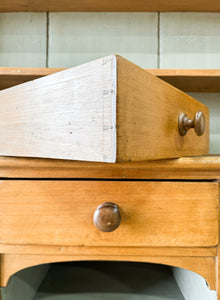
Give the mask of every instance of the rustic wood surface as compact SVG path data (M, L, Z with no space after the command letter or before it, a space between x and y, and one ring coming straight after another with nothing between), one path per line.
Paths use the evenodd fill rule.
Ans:
M121 256L125 255L132 256L178 256L201 257L213 257L217 256L217 247L136 247L135 245L131 247L110 247L112 246L104 247L103 246L95 247L91 246L87 247L82 246L46 245L26 245L4 244L0 244L0 252L10 254L36 254L59 255L93 255L94 257L98 255L109 256L109 255L114 256L120 255Z
M22 269L39 264L56 262L88 260L103 260L126 261L134 261L142 262L157 263L171 266L175 266L188 269L199 274L205 278L211 290L212 289L216 289L216 279L215 258L209 257L167 257L161 256L157 257L139 256L108 256L108 257L100 255L95 257L90 255L86 256L81 255L77 256L69 255L71 256L53 255L20 255L3 254L1 257L1 286L5 286L7 283L10 276L16 272Z
M209 136L209 115L208 108L188 95L170 85L123 58L119 56L117 58L117 123L117 161L142 161L152 159L169 158L182 156L203 155L208 154ZM178 128L178 118L180 113L184 113L192 119L197 111L203 111L206 121L206 128L205 132L201 137L197 136L193 130L189 131L186 136L180 136Z
M186 157L176 159L131 163L120 163L112 164L74 161L32 158L10 157L0 157L0 177L5 178L62 178L77 179L81 178L112 179L177 179L189 180L193 179L213 180L220 179L220 156L204 156L200 157Z
M5 0L0 2L0 12L37 11L35 12L44 11L109 11L126 11L130 12L135 11L182 11L205 12L220 12L220 5L218 0L211 0L208 2L204 0L196 0L192 1L188 0L183 1L183 0L176 1L172 0L165 0L157 1L135 0L137 1L127 0L119 1L113 0L109 2L108 1L94 0L86 0L82 2L80 1L63 0L62 2L58 0L48 1L50 0L31 0L16 0L7 1Z
M63 70L64 69L50 68L24 68L4 67L0 67L0 90L2 90L17 85L46 76Z
M210 69L205 70L193 69L157 69L153 70L146 70L172 85L185 92L197 92L220 93L220 70L216 69Z
M0 92L0 111L2 115L0 126L1 155L55 158L107 162L141 161L155 159L208 154L209 142L209 115L208 108L194 99L123 58L119 56L110 56L15 87ZM178 118L181 113L185 113L192 120L197 111L203 112L206 120L206 128L203 136L197 136L192 129L184 137L180 135L178 128Z
M8 253L1 255L1 286L5 286L10 276L23 268L38 264L62 261L85 260L114 260L137 261L143 261L155 263L160 263L177 266L191 270L203 276L207 281L211 289L219 288L218 277L215 266L218 262L216 258L216 247L186 247L116 247L78 247L59 245L19 245L0 244L0 249L1 253ZM118 170L120 170L123 179L125 167L131 166L130 171L138 174L138 165L142 166L146 173L149 169L153 168L150 176L153 176L161 170L166 170L166 175L171 178L172 174L176 176L182 176L187 179L183 172L189 175L191 169L193 175L188 176L199 176L208 179L214 179L219 176L220 170L220 157L216 156L211 156L207 157L197 157L176 159L165 161L158 161L145 163L125 164L115 164L113 173L118 176ZM48 171L50 175L55 174L61 167L63 174L68 174L68 169L72 169L72 174L76 174L76 170L80 169L82 174L87 174L88 170L94 165L93 174L101 174L99 168L104 170L110 164L88 163L41 159L5 158L1 158L1 172L4 168L8 175L12 175L11 169L15 169L17 175L30 168L29 175L37 174L40 175L44 169ZM107 168L104 175L111 173ZM62 173L58 172L59 176Z
M186 69L145 69L149 72L170 84L181 90L185 92L203 92L216 93L220 92L220 70L218 69L202 70ZM18 68L0 67L0 90L1 90L39 78L64 70L63 68Z
M0 207L1 222L0 235L2 244L35 245L104 246L159 246L170 247L175 246L180 247L209 247L216 246L218 242L218 217L217 200L218 185L214 182L119 182L111 181L55 181L7 180L0 183L1 190ZM98 230L93 223L93 215L97 207L105 201L114 201L119 207L121 215L121 224L115 231L106 233Z
M15 87L5 90L0 93L0 110L5 116L0 122L0 140L2 144L0 151L0 155L19 156L28 156L83 160L90 161L105 161L114 162L116 158L116 126L115 122L116 88L116 56L109 56L104 58L73 68Z

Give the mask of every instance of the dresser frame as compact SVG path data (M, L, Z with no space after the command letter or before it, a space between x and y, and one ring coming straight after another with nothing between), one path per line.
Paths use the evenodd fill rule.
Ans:
M1 281L1 287L6 286L11 275L25 268L36 265L57 262L87 260L132 261L154 263L179 267L190 270L199 274L205 278L211 290L216 290L220 300L220 279L219 244L213 247L134 247L96 247L52 245L12 245L0 243ZM46 180L63 179L72 180L80 179L115 180L143 180L194 181L209 181L218 183L218 200L220 192L220 156L208 156L204 157L185 158L139 163L108 164L104 163L94 163L70 161L29 158L20 158L0 157L0 172L1 180L39 180L37 179Z

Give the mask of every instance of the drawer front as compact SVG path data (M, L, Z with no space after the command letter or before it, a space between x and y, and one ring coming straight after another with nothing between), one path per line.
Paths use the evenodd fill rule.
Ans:
M97 181L63 181L55 180L51 181L25 180L6 180L1 182L0 211L1 216L0 227L0 239L3 244L31 244L54 245L97 246L215 246L218 241L218 187L216 182L173 182ZM93 215L99 205L104 202L112 202L118 205L121 216L121 224L114 232L103 232L97 229L93 223Z

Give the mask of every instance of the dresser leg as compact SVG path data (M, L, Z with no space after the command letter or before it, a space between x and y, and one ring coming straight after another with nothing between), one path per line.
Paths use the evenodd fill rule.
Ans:
M1 267L0 271L1 273L0 280L1 278L0 285L2 287L6 287L8 283L10 277L17 272L28 267L40 264L40 263L38 260L35 264L35 257L32 257L31 260L30 260L28 255L5 254L4 254L1 254Z

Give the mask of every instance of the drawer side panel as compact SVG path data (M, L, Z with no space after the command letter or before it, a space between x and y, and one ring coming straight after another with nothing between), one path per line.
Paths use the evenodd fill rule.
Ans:
M118 124L117 139L117 157L118 161L139 161L187 156L203 155L207 155L209 151L209 111L206 106L188 95L162 80L156 77L121 57L117 57L118 69L117 67L118 85L117 126ZM190 129L184 137L180 135L178 127L178 121L180 113L185 113L190 119L194 119L195 113L200 111L204 114L206 126L203 136L197 136L194 129Z

